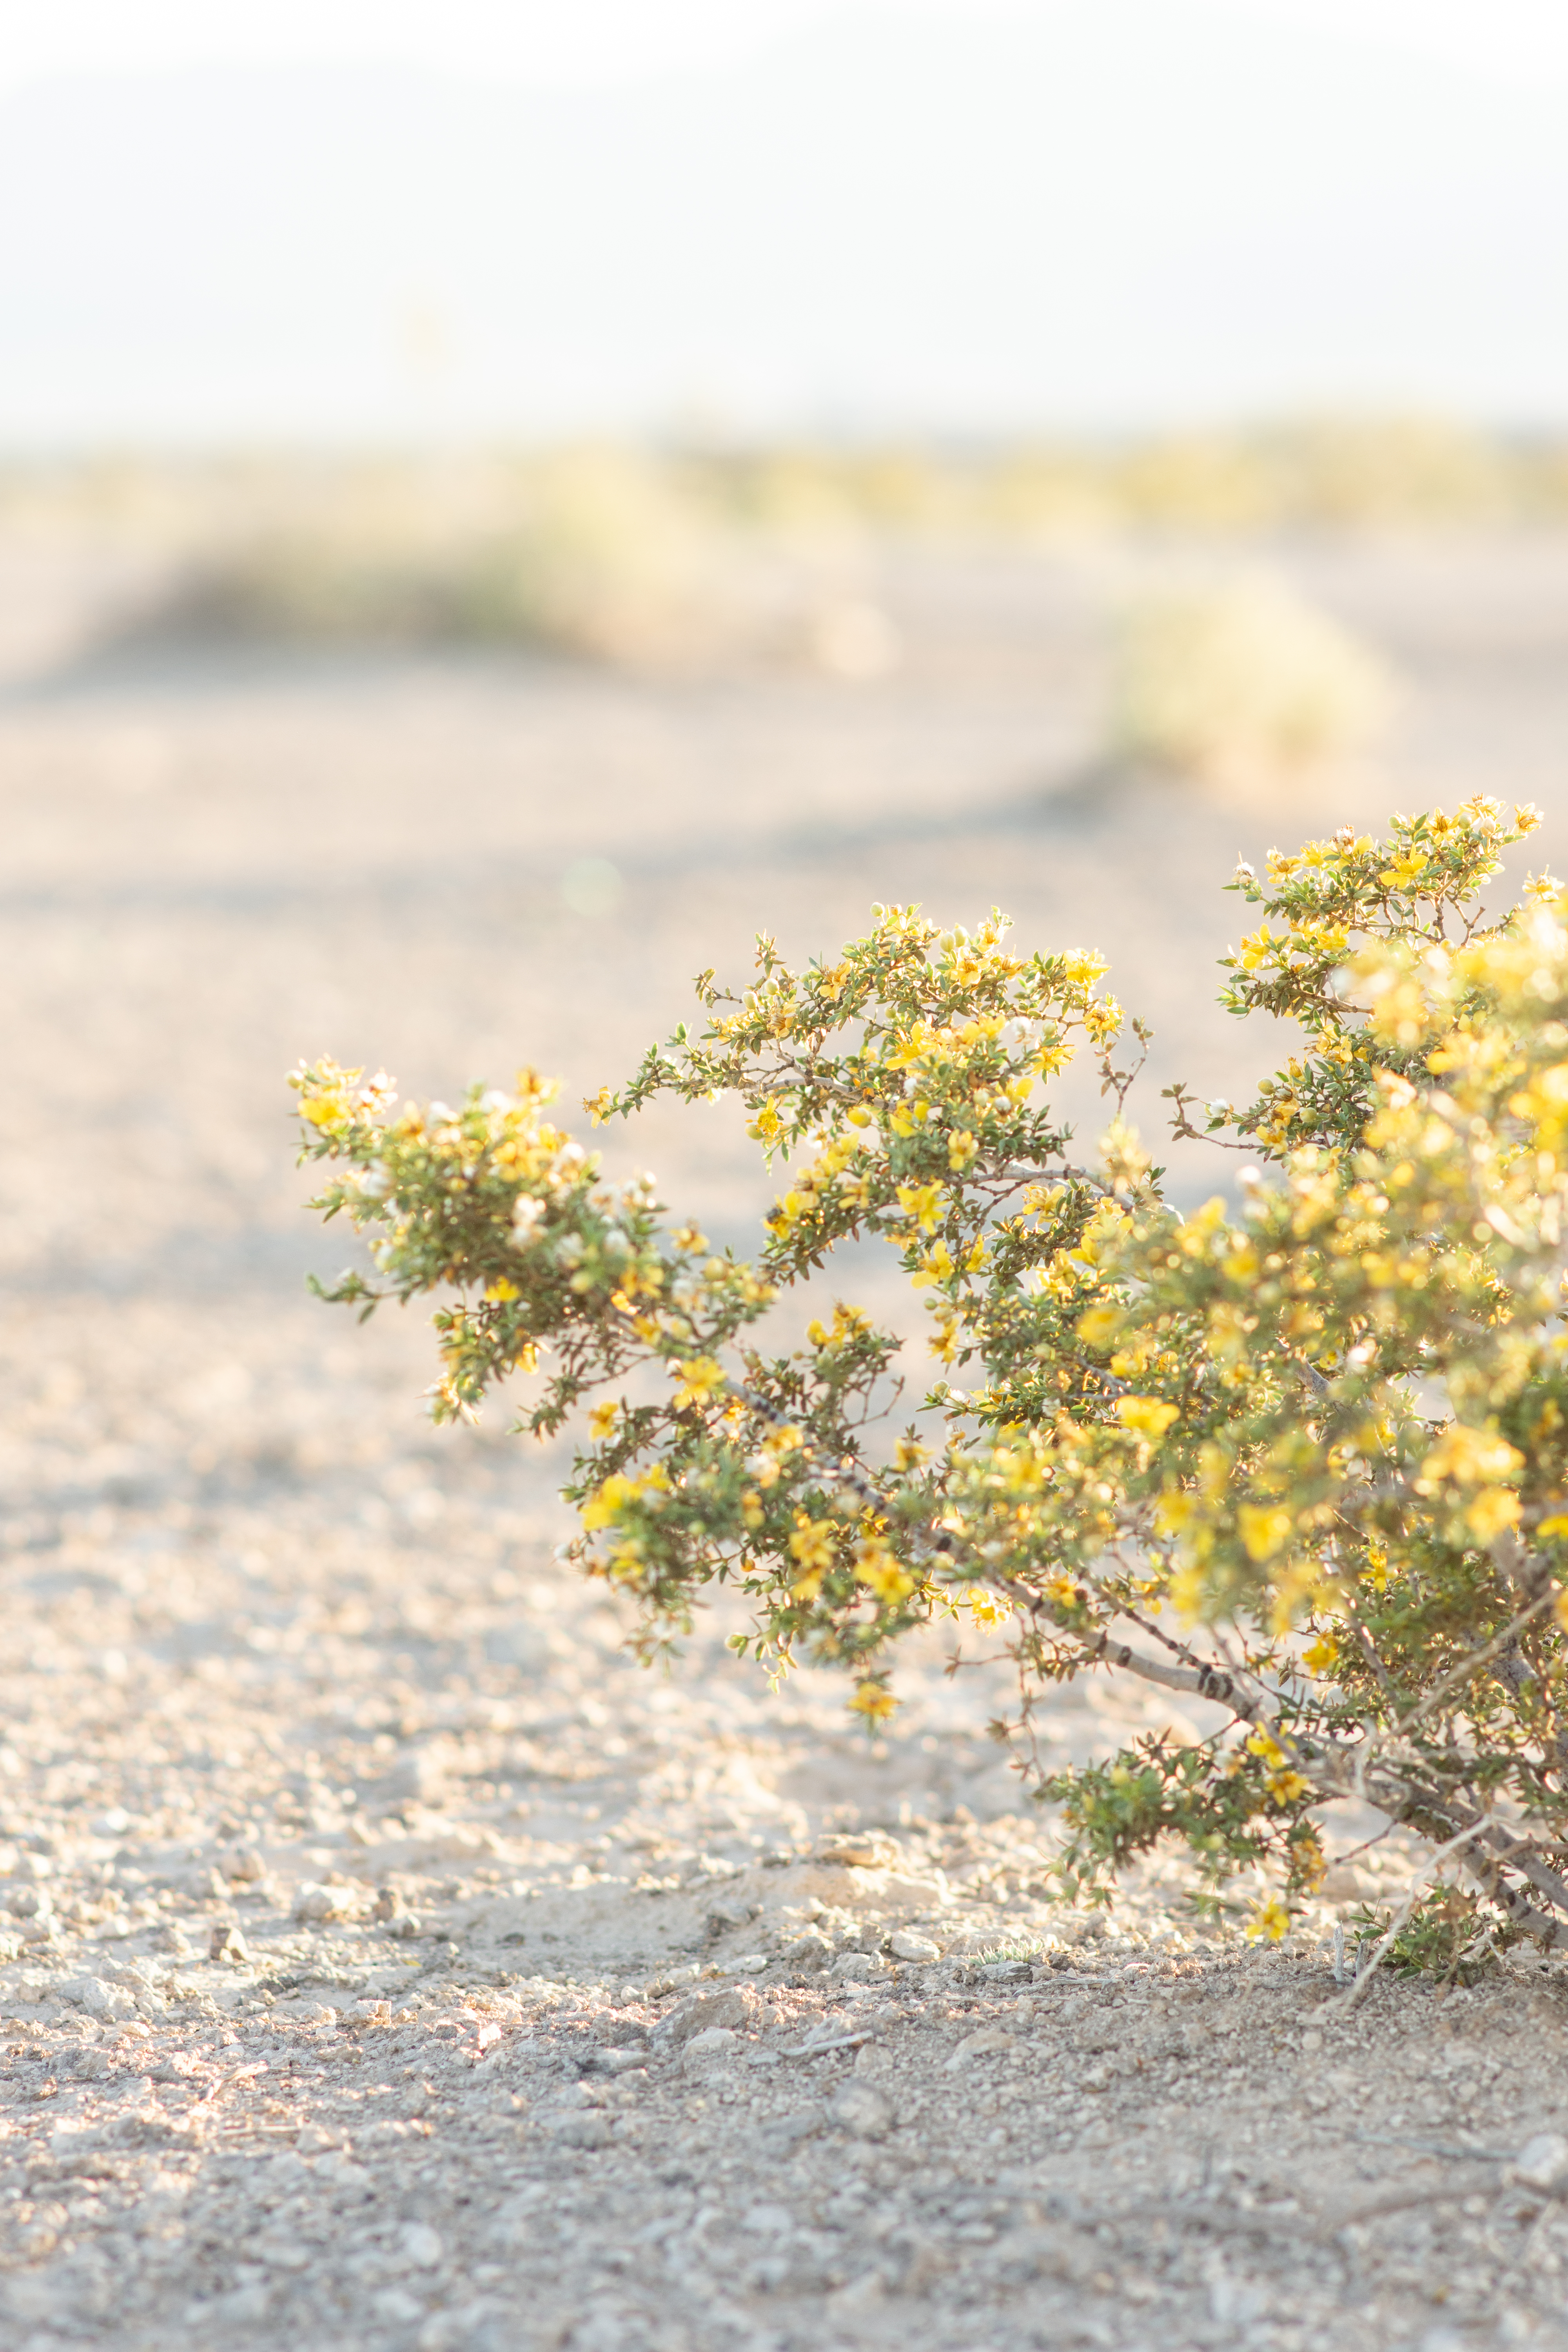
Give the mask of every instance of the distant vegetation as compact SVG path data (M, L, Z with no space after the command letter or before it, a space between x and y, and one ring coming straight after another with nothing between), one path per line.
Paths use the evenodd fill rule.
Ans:
M1246 544L1306 534L1547 525L1568 520L1568 443L1486 440L1445 425L1398 421L1317 425L1135 441L989 447L569 448L529 453L102 460L0 470L0 537L111 547L159 559L157 615L210 628L312 639L529 644L597 660L662 669L780 653L848 677L875 676L897 664L897 635L867 595L872 558L902 544L1055 550L1109 538Z
M1373 652L1280 582L1261 574L1147 597L1126 614L1118 634L1110 724L1111 752L1216 784L1287 783L1307 772L1338 765L1374 743L1397 698L1394 680Z

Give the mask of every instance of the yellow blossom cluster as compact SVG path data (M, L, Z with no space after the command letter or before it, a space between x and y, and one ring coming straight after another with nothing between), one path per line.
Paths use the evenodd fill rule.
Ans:
M1568 1750L1568 1339L1559 1284L1568 1180L1568 898L1542 876L1502 921L1483 922L1479 893L1536 814L1477 799L1455 813L1396 818L1383 840L1348 829L1237 877L1263 919L1226 961L1229 1009L1293 1019L1303 1040L1246 1110L1211 1104L1206 1127L1250 1153L1239 1193L1178 1213L1121 1108L1131 1080L1109 1058L1126 1024L1093 956L1014 952L1002 918L944 930L910 908L877 908L868 935L798 973L763 939L752 983L733 994L700 981L705 1022L652 1050L628 1086L589 1103L595 1119L631 1115L658 1096L737 1097L750 1132L787 1172L752 1262L666 1218L650 1178L616 1188L545 1112L552 1090L526 1071L511 1093L400 1109L386 1081L324 1064L297 1073L305 1154L330 1166L318 1205L363 1234L369 1256L328 1295L361 1306L432 1293L442 1362L436 1416L473 1412L488 1387L536 1376L523 1424L549 1435L582 1407L588 1433L567 1490L582 1514L581 1562L637 1596L647 1653L679 1634L707 1585L733 1584L753 1612L739 1645L777 1668L797 1658L841 1665L869 1729L891 1715L896 1641L938 1614L1006 1642L1018 1658L1026 1713L1050 1684L1088 1672L1128 1673L1220 1709L1197 1743L1158 1737L1042 1784L1065 1808L1064 1888L1098 1891L1137 1853L1179 1839L1217 1902L1240 1885L1254 1935L1279 1937L1323 1874L1323 1809L1369 1798L1446 1843L1474 1836L1466 1868L1488 1934L1568 1935L1561 1759ZM943 1370L917 1421L882 1438L904 1339L845 1299L807 1318L794 1351L767 1352L759 1326L772 1303L867 1238L884 1244L929 1310L928 1348ZM1074 1053L1094 1055L1118 1112L1098 1157L1075 1145L1050 1091ZM1177 1135L1197 1133L1175 1088Z

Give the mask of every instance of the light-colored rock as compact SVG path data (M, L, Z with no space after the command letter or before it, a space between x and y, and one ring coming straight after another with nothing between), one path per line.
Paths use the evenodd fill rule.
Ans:
M1556 2195L1568 2189L1568 2139L1557 2133L1548 2132L1532 2136L1521 2149L1510 2170L1520 2184Z
M614 2126L609 2117L597 2112L564 2116L552 2126L552 2137L564 2146L588 2150L600 2149L610 2145L614 2137Z
M373 2297L373 2307L378 2316L393 2326L408 2326L424 2316L425 2306L401 2287L392 2286L381 2290Z
M413 2221L405 2224L399 2233L398 2242L400 2250L408 2262L420 2270L430 2270L439 2266L444 2250L439 2233L427 2223Z
M678 2048L699 2034L713 2029L735 2029L746 2022L753 2003L753 1997L738 1988L697 1994L687 2000L662 2024Z
M887 1867L896 1864L899 1858L898 1850L890 1839L874 1832L848 1834L830 1834L819 1840L814 1853L814 1860L858 1867Z
M125 2019L134 2015L135 2002L131 1992L123 1986L108 1983L99 1975L85 1975L67 1981L59 1987L60 1998L95 2018L109 2020Z
M296 1892L293 1906L293 1916L298 1920L308 1923L326 1923L348 1917L356 1907L355 1890L340 1885L306 1882Z
M963 2039L946 2063L948 2071L955 2071L978 2057L1005 2053L1016 2056L1019 2045L1014 2034L1003 2028L992 2026L978 2029Z
M739 2048L739 2037L733 2031L721 2027L710 2027L691 2035L684 2046L683 2063L689 2070L732 2059Z
M889 1949L894 1958L907 1962L927 1964L936 1961L942 1957L940 1948L932 1939L914 1930L906 1928L895 1930L889 1940Z
M833 1947L830 1939L816 1930L808 1930L785 1945L782 1956L786 1963L796 1968L815 1969L826 1966L832 1959Z
M760 2202L748 2209L742 2218L742 2226L750 2235L761 2237L783 2235L794 2228L794 2216L787 2209L778 2203Z
M683 1985L695 1981L700 1975L700 1967L695 1963L663 1969L650 1981L647 1989L647 1996L650 1999L661 1998Z
M876 1956L859 1952L847 1952L840 1955L832 1964L830 1973L834 1979L843 1981L865 1981L881 1973L881 1963Z
M836 2091L829 2104L830 2117L839 2127L862 2139L874 2140L883 2138L894 2121L893 2104L885 2092L871 2083L857 2078L844 2084Z

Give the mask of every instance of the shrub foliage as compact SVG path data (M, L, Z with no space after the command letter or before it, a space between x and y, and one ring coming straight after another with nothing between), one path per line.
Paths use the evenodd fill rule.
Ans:
M1124 1118L1123 1016L1091 954L1016 954L997 914L968 933L890 907L835 961L793 971L766 938L742 992L698 979L703 1015L586 1107L602 1122L661 1096L734 1095L784 1183L749 1263L668 1218L649 1177L615 1187L550 1116L551 1087L526 1072L510 1094L473 1090L459 1108L397 1107L389 1082L324 1063L296 1072L306 1156L328 1164L316 1206L366 1234L374 1272L345 1274L326 1297L362 1307L438 1293L437 1421L473 1415L489 1388L521 1372L542 1376L519 1426L544 1435L588 1407L569 1496L582 1512L575 1558L641 1603L646 1650L679 1633L710 1583L740 1588L752 1614L733 1647L772 1663L837 1662L871 1725L892 1714L898 1636L945 1612L1005 1630L1020 1670L1019 1734L1047 1685L1111 1673L1220 1704L1226 1727L1196 1745L1150 1736L1117 1758L1040 1783L1065 1809L1064 1881L1099 1897L1128 1862L1169 1837L1184 1842L1210 1887L1251 1886L1254 1932L1279 1936L1323 1874L1322 1825L1336 1801L1368 1801L1447 1851L1451 1880L1425 1941L1454 1968L1511 1934L1568 1942L1568 1351L1560 1279L1568 1155L1568 896L1542 876L1502 921L1483 921L1479 892L1538 815L1477 799L1456 814L1395 819L1385 841L1343 831L1232 883L1261 919L1228 961L1227 1007L1293 1019L1304 1042L1246 1108L1175 1097L1177 1135L1209 1134L1242 1151L1239 1214L1217 1198L1182 1216ZM899 1337L845 1302L794 1351L769 1352L763 1317L847 1240L874 1234L891 1247L930 1314L929 1345L950 1371L901 1436L887 1428ZM1119 1113L1090 1165L1051 1106L1052 1082L1078 1052L1096 1056Z

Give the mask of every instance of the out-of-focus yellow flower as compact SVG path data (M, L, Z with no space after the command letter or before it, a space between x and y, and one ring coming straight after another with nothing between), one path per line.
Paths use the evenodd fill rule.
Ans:
M859 1684L848 1704L851 1709L874 1723L885 1722L895 1711L900 1702L880 1684L868 1681Z
M1271 1559L1289 1540L1294 1528L1289 1511L1277 1506L1263 1507L1242 1503L1238 1507L1237 1516L1238 1530L1248 1557L1257 1563Z
M601 1442L612 1433L621 1409L616 1400L605 1400L595 1406L590 1414L590 1429L595 1439Z
M1490 1488L1482 1491L1469 1506L1465 1514L1466 1523L1481 1542L1489 1542L1505 1529L1517 1524L1521 1514L1520 1498L1510 1489Z
M1500 1434L1456 1421L1448 1428L1427 1454L1422 1465L1422 1483L1427 1492L1436 1481L1450 1480L1468 1484L1504 1479L1523 1466L1523 1456Z
M1277 1897L1270 1897L1257 1904L1246 1932L1250 1941L1279 1941L1290 1932L1291 1917L1289 1909L1283 1901Z
M595 1494L582 1507L580 1516L585 1528L594 1531L614 1523L626 1504L640 1493L638 1482L616 1472L606 1478Z
M856 1561L856 1578L880 1601L895 1605L914 1590L914 1580L887 1549L875 1538L868 1538L861 1545Z
M1156 1529L1162 1536L1178 1535L1190 1519L1196 1507L1195 1500L1190 1494L1179 1489L1166 1489L1156 1501L1154 1515Z
M1159 1439L1180 1417L1180 1408L1170 1402L1138 1396L1123 1396L1116 1402L1116 1413L1122 1425L1131 1431L1152 1439Z
M789 1550L800 1571L791 1585L792 1593L798 1598L811 1600L817 1598L826 1572L834 1566L836 1559L836 1523L830 1519L813 1520L802 1511L796 1514L795 1527L788 1540Z
M674 1401L677 1409L701 1407L726 1385L727 1376L721 1365L710 1356L675 1361L669 1369L678 1382Z

